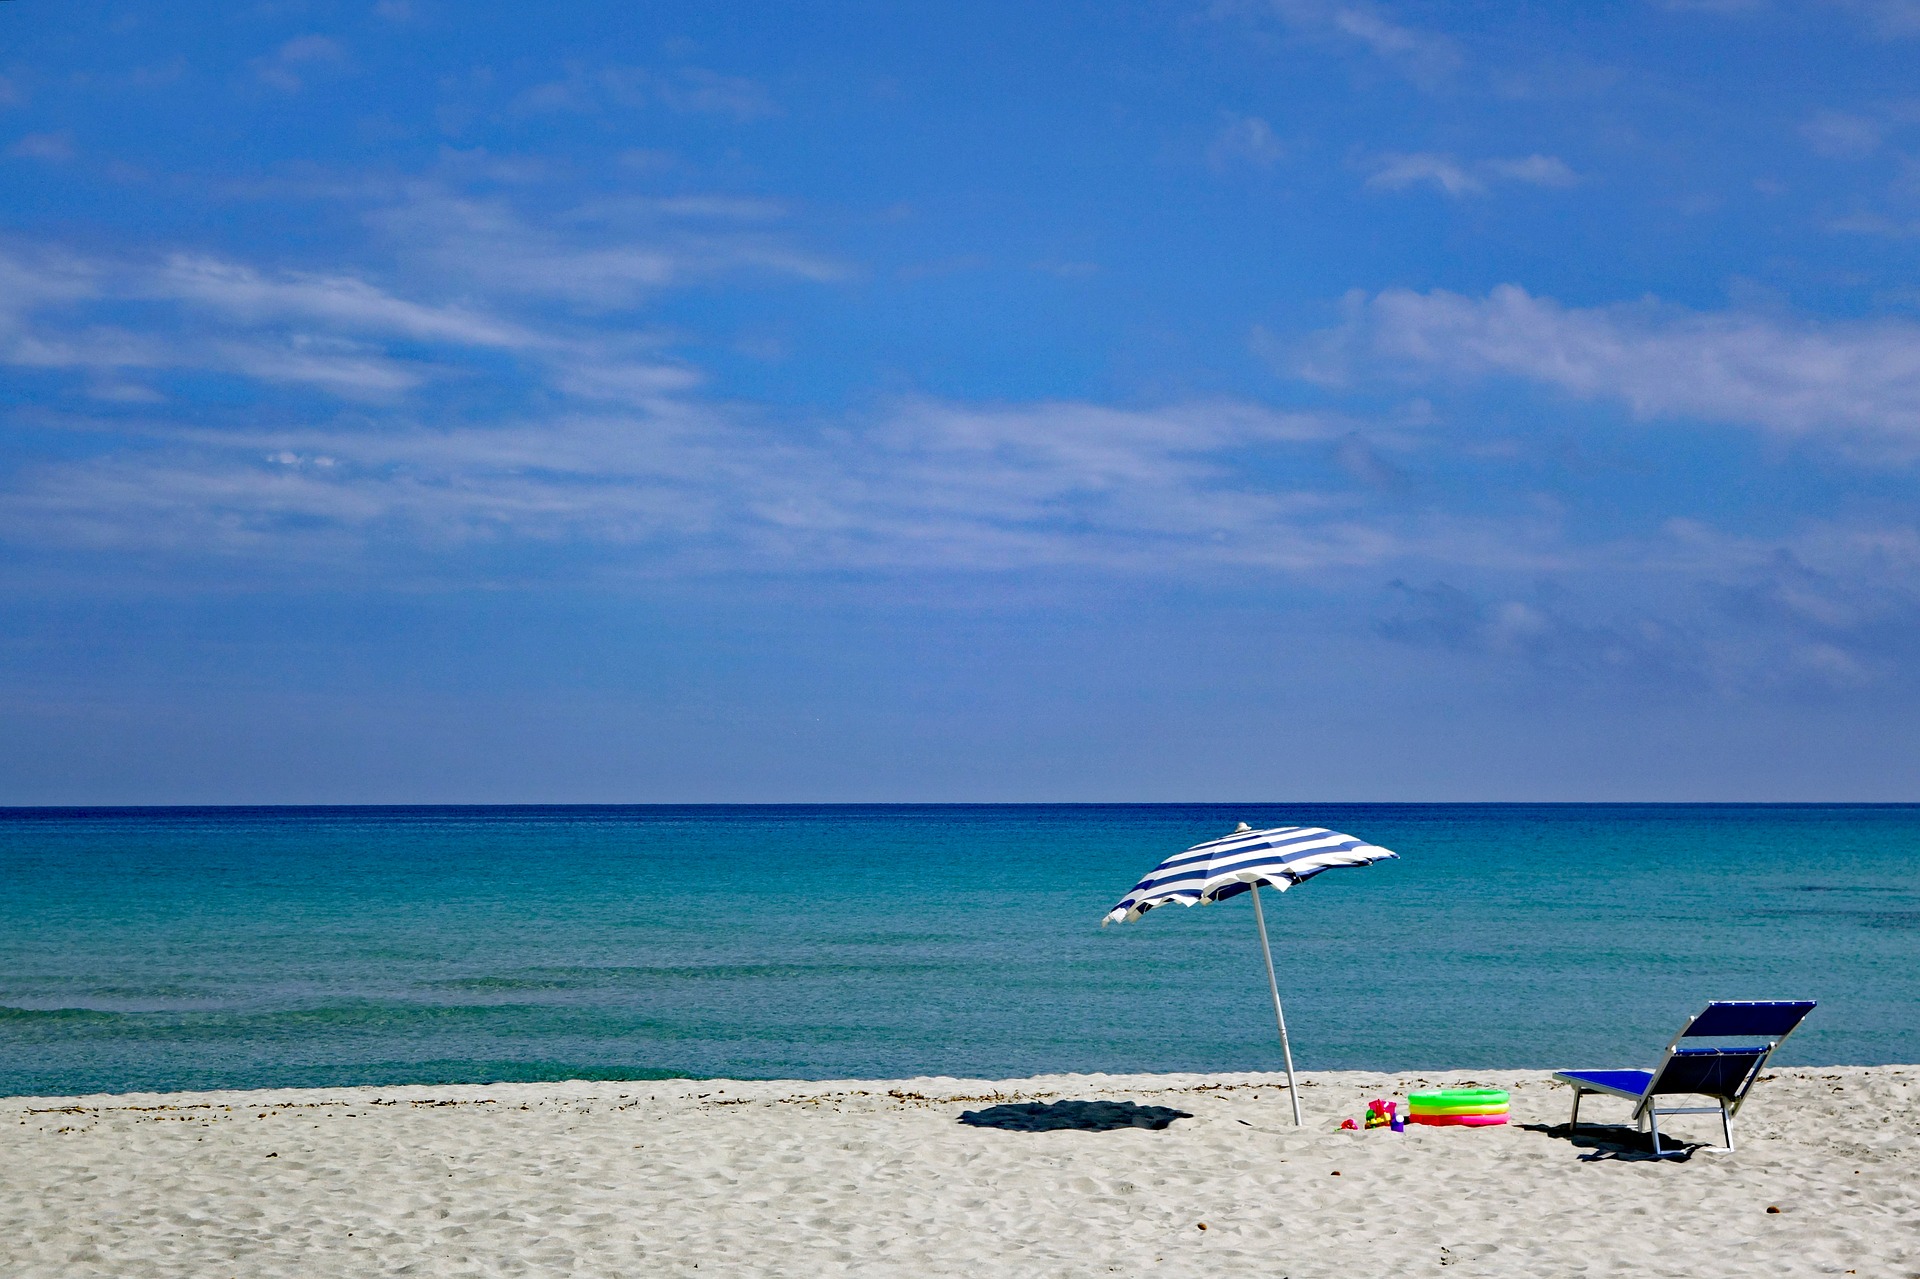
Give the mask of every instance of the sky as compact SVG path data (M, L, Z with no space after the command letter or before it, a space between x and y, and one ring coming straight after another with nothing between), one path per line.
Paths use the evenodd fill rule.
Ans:
M1920 800L1920 0L1378 0L498 5L477 0L272 0L257 4L10 0L0 24L0 804L201 803L1361 800Z

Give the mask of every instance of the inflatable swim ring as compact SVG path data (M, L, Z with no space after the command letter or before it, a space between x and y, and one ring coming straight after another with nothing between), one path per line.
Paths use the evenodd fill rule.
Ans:
M1509 1101L1509 1095L1505 1090L1491 1089L1458 1089L1409 1094L1408 1104L1413 1108L1444 1107L1467 1105L1506 1105Z
M1494 1103L1460 1103L1444 1105L1418 1104L1408 1107L1414 1113L1444 1114L1459 1113L1505 1113L1509 1108L1507 1103L1503 1101Z

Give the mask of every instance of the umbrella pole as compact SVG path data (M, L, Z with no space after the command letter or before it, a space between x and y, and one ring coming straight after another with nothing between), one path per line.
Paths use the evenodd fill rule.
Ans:
M1288 1079L1290 1101L1295 1125L1299 1127L1303 1123L1301 1108L1288 1036L1260 899L1258 883L1250 885L1253 908L1271 993Z

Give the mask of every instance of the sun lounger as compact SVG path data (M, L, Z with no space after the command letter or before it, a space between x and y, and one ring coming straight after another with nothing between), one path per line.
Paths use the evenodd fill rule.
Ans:
M1552 1079L1574 1086L1574 1098L1569 1133L1577 1131L1581 1098L1588 1092L1622 1097L1635 1102L1635 1128L1650 1128L1655 1156L1682 1153L1662 1150L1657 1118L1664 1115L1718 1113L1722 1119L1726 1151L1733 1150L1732 1119L1772 1052L1815 1006L1815 1001L1714 1001L1687 1023L1671 1042L1655 1070L1584 1070L1557 1072ZM1715 1100L1717 1106L1659 1108L1656 1099L1674 1095L1697 1095ZM1688 1042L1698 1040L1743 1041L1737 1046L1699 1046Z

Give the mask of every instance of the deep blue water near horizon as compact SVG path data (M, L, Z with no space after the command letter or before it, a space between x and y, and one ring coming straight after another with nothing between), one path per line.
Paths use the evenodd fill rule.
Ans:
M1398 850L1402 860L1329 873L1266 904L1298 1064L1306 1070L1644 1065L1706 998L1819 998L1821 1006L1775 1060L1808 1064L1920 1063L1920 806L1158 805L0 809L0 1094L594 1078L1016 1076L1042 1072L1278 1069L1279 1055L1246 898L1100 929L1100 916L1153 863L1236 823L1328 825Z

